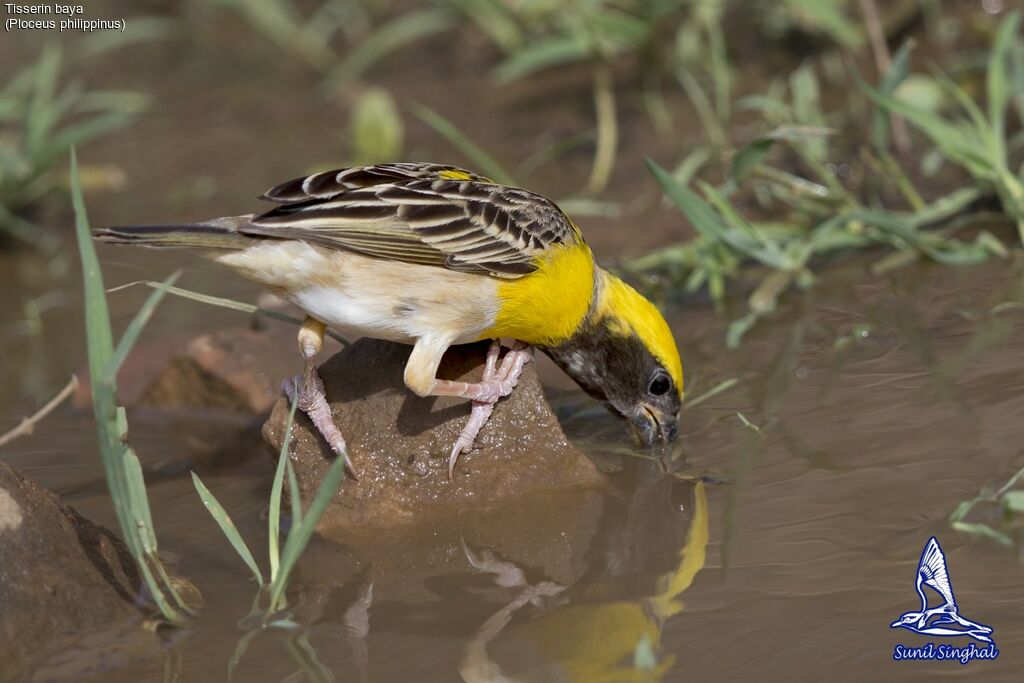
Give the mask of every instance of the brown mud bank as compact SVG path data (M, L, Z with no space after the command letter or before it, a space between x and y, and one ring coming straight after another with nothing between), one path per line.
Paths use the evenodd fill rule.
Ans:
M22 476L14 467L0 461L0 681L63 680L66 676L81 675L91 664L99 669L133 659L158 656L160 650L152 633L140 629L143 613L137 608L140 580L135 566L124 544L108 530L89 521L55 495ZM103 656L91 660L86 654L97 633L102 635L92 645L102 645Z

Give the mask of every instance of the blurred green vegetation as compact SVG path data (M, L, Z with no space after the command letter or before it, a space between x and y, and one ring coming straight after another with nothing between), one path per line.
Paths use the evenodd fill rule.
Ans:
M623 264L637 275L653 274L672 291L692 293L705 287L723 310L730 283L756 263L763 273L749 297L747 310L731 326L727 342L735 347L758 319L774 311L790 286L809 287L825 254L889 246L899 253L881 259L873 269L878 275L922 256L947 265L970 265L1007 254L1007 247L990 232L975 230L968 214L998 196L1002 212L1016 221L1024 238L1019 155L1022 134L1007 136L1014 109L1019 113L1024 69L1016 14L1002 21L987 55L956 52L964 30L944 6L930 0L737 2L722 0L521 0L437 0L431 8L382 19L378 3L350 3L347 18L359 17L345 35L323 17L342 17L326 3L302 21L276 22L279 27L316 23L324 45L347 45L349 53L316 66L334 87L364 76L372 65L409 43L445 30L464 40L485 40L493 50L483 66L493 87L500 88L560 70L590 84L595 130L534 152L522 165L531 169L581 145L594 149L584 195L560 202L571 213L617 214L620 207L592 198L610 183L620 147L621 101L638 97L659 140L670 141L680 124L674 81L704 131L704 142L689 149L670 172L651 160L648 165L664 192L697 231L693 238ZM350 127L354 159L379 160L400 149L405 127L384 93L375 88L353 107ZM489 176L507 184L519 177L439 111L416 105L412 112ZM886 45L922 26L933 52L936 44L951 56L951 76L933 65L930 74L912 73L913 39L891 56ZM758 50L788 67L763 84L744 76ZM882 72L877 86L858 74L872 64ZM946 164L960 165L967 177L950 182ZM404 41L377 41L379 34L404 36ZM985 106L974 103L979 88L987 92ZM754 44L753 50L737 42L740 35ZM227 2L241 12L246 3ZM271 22L251 21L258 28Z
M985 80L986 105L979 105L967 90L936 67L931 75L909 80L912 43L908 41L893 57L877 88L869 85L851 68L847 84L876 108L865 123L823 110L821 84L815 70L805 63L767 93L744 97L739 104L758 114L765 131L743 145L731 149L719 115L708 105L696 104L712 145L691 150L672 174L649 159L648 166L665 193L695 229L697 237L625 263L628 270L657 274L690 293L705 286L719 307L725 303L727 286L747 263L758 264L764 273L748 298L748 310L730 325L726 343L734 348L759 319L776 309L781 295L793 285L805 289L814 283L813 267L829 253L879 246L893 247L898 253L879 260L871 270L878 275L922 256L946 265L972 265L1008 254L1008 247L990 232L977 229L978 219L971 212L996 197L1004 215L1017 223L1020 239L1024 240L1021 201L1024 196L1021 134L1008 138L1008 119L1024 98L1024 57L1019 38L1020 15L1014 12L1001 21L980 73L967 74ZM945 186L921 169L907 169L905 162L921 145L930 145L943 159L962 167L968 177ZM924 135L901 154L894 142L904 120ZM852 187L845 179L853 170L843 159L856 160L875 180ZM693 177L716 160L721 181L718 185ZM680 78L691 99L701 90ZM954 232L971 228L972 239L956 238ZM747 218L743 209L766 217L757 221ZM938 108L944 97L956 106ZM836 120L845 133L828 126ZM786 155L772 153L782 147Z
M667 42L658 39L658 31L663 23L680 18L680 12L691 4L686 0L641 0L613 2L588 1L571 3L536 0L510 4L499 0L451 0L452 4L472 20L478 29L498 46L506 57L491 70L491 78L499 86L530 77L541 70L578 65L586 65L591 75L596 127L593 161L586 189L595 194L604 190L610 179L615 162L619 133L615 87L611 70L614 62L622 59L642 61L649 71L665 60L658 52L666 48Z
M1024 468L1021 468L1003 484L997 488L986 488L972 499L963 501L952 512L949 520L952 527L958 531L976 537L988 539L1007 547L1014 547L1019 542L1022 527L1024 527L1024 489L1018 487L1024 477Z
M195 21L209 23L211 14L227 11L244 20L252 30L286 55L303 62L323 76L327 84L336 88L354 81L387 56L401 49L409 49L418 41L452 27L452 15L443 8L430 8L385 16L389 4L364 0L328 0L317 3L310 9L290 0L217 0L211 3L195 3Z
M307 70L318 87L310 91L310 105L340 109L338 147L307 167L397 160L418 147L404 116L409 112L435 136L496 181L529 185L529 176L582 151L590 152L589 170L569 197L556 197L567 213L627 220L659 203L680 210L679 225L693 236L621 265L642 281L649 278L674 298L706 291L719 308L735 318L727 339L735 347L758 320L774 311L790 288L810 288L817 272L834 254L883 247L896 250L874 263L877 275L924 257L948 265L974 264L1008 254L998 228L978 229L980 211L1011 218L1024 240L1024 183L1021 178L1024 59L1018 16L1005 10L957 7L935 0L568 0L435 0L418 6L382 0L218 0L212 3L186 3L174 20L187 26L181 36L215 35L225 27L257 37L272 55ZM0 95L0 122L11 125L0 139L0 223L8 233L36 242L41 234L30 221L39 201L63 179L51 169L71 144L87 142L137 117L144 95L57 87L61 53L51 47L22 71ZM448 59L482 80L475 97L501 92L509 108L540 106L551 112L589 110L592 124L567 133L564 122L542 127L514 161L487 149L504 130L487 139L461 131L456 120L466 117L466 101L426 107L389 86L388 65L400 66L420 53L436 57L442 74ZM644 156L664 198L655 198L621 167ZM747 298L746 309L734 314L729 303L739 293ZM227 50L215 39L210 49Z
M39 246L52 243L52 235L40 230L30 218L39 201L56 188L66 185L66 176L57 169L63 169L70 149L110 133L132 122L146 107L149 98L141 93L107 90L89 90L78 80L61 78L65 60L64 51L58 43L49 43L43 49L37 61L20 71L0 91L0 234ZM86 180L103 183L104 169L83 169ZM79 50L72 57L77 60L96 49Z
M903 117L922 132L947 160L964 168L983 191L994 189L1006 214L1016 222L1020 239L1024 243L1024 167L1013 169L1010 154L1020 150L1023 139L1007 140L1007 124L1011 102L1016 102L1019 108L1024 104L1024 84L1020 80L1024 65L1024 52L1019 35L1020 13L1014 12L1003 21L995 37L986 67L986 103L978 104L966 88L956 83L941 71L936 70L934 78L942 93L955 103L956 111L944 115L927 101L918 102L866 87L869 94L882 106L894 115ZM898 71L888 80L896 85L905 78L905 59L897 61ZM879 147L886 143L884 118L880 120Z

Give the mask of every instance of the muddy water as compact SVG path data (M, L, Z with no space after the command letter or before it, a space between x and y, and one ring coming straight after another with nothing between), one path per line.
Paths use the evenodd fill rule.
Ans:
M1024 660L1023 586L1017 553L959 535L945 521L955 504L987 485L1000 483L1023 464L1024 356L1020 342L1024 319L1020 306L998 306L1022 298L1024 265L1018 260L965 271L915 265L883 281L866 277L860 261L833 270L807 298L796 297L775 319L753 331L738 354L722 350L720 317L700 308L672 311L671 322L683 345L692 394L735 376L739 385L685 412L681 450L667 472L628 452L618 424L573 392L555 387L553 397L570 434L614 473L611 492L563 494L484 514L473 512L392 534L318 538L302 565L293 604L317 659L340 680L497 680L498 673L521 680L629 680L638 642L651 642L665 679L802 678L818 671L843 678L909 678L963 674L960 664L891 661L893 645L925 640L887 627L900 613L916 608L913 574L922 545L934 533L943 542L962 615L994 626L1001 658L969 665L988 680L1012 680ZM202 445L212 417L139 410L129 415L146 466L161 543L207 598L202 619L167 645L164 661L151 660L104 674L104 680L162 680L166 668L187 681L222 680L241 633L235 623L247 612L255 587L202 508L186 475L191 467L203 473L261 557L270 471L263 450L252 444L220 463ZM112 525L88 414L65 410L49 419L43 432L14 444L3 456L42 483L63 493L85 514ZM299 680L301 645L270 631L257 637L238 666L238 680ZM57 366L81 355L74 315L47 317L46 339L70 347ZM152 333L169 335L182 312L172 303ZM190 324L213 326L226 322L217 313L191 308ZM122 252L107 252L109 272L128 267ZM549 386L564 386L553 368L546 367ZM50 367L50 377L61 377L68 367ZM93 662L85 653L84 668L120 661Z

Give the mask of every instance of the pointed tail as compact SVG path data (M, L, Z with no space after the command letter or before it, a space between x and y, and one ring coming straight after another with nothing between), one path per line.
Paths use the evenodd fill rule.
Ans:
M189 248L234 250L246 248L260 240L238 233L239 228L249 224L254 215L248 215L220 218L200 223L160 225L128 226L93 229L93 237L102 242L117 244L127 244L151 247Z

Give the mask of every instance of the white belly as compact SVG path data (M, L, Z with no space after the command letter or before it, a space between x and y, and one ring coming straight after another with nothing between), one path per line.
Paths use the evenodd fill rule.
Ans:
M358 335L405 343L410 343L423 336L449 336L454 344L482 339L493 325L497 311L497 282L489 276L451 271L440 267L419 265L362 256L354 253L323 249L300 241L268 241L248 249L219 256L216 260L235 269L248 278L272 289L329 326Z

